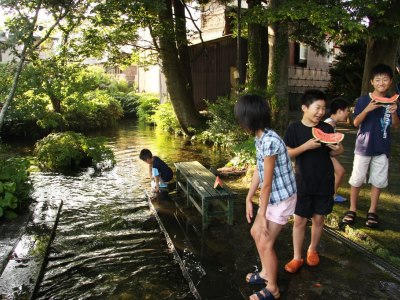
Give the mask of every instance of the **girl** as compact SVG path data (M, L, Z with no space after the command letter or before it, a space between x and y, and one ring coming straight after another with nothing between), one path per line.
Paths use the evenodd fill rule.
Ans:
M295 179L292 166L285 144L278 134L270 129L270 111L266 101L257 95L245 95L240 98L236 104L234 110L237 121L242 128L255 136L256 155L257 163L248 194L246 198L246 217L249 224L253 216L253 208L252 199L257 189L261 187L258 210L251 230L251 234L255 242L262 266L261 272L250 273L246 277L246 281L251 284L266 284L265 288L249 297L253 299L278 299L280 295L277 283L277 268L278 262L274 246L276 240L283 226L287 223L289 218L294 212L297 197Z

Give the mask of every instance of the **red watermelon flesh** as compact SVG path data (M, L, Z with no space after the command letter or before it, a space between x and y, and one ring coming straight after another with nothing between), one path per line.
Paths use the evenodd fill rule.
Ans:
M399 97L399 95L397 94L389 98L385 97L381 97L375 96L371 93L369 93L370 98L376 102L376 103L381 104L392 104L397 101L397 100Z
M335 133L326 133L320 129L314 127L313 129L312 127L312 132L313 136L321 142L327 144L336 144L342 141L344 137L344 134L342 133L337 132Z

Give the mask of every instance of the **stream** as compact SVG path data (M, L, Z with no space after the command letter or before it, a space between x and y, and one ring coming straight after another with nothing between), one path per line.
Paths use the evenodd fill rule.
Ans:
M112 170L99 173L90 168L72 176L53 173L36 172L31 176L34 189L33 198L62 199L63 204L54 240L51 247L43 278L35 298L38 299L194 299L187 281L174 257L156 220L149 209L145 190L149 187L150 179L146 178L149 167L137 157L142 148L147 148L163 159L173 168L173 163L179 161L198 160L206 166L218 167L224 165L228 159L225 154L204 145L193 145L182 139L138 125L131 121L120 124L118 129L106 131L100 134L107 137L107 145L112 148L116 156L117 164Z

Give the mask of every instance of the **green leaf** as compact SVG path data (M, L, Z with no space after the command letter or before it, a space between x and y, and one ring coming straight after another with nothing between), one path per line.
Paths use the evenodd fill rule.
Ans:
M8 206L8 202L5 198L4 200L4 197L0 197L0 207L4 207Z
M14 182L5 182L7 183L3 183L4 192L7 192L14 193L16 189L16 183Z
M18 202L16 197L12 194L8 192L6 192L4 196L4 201L6 202L9 207L14 209L18 206Z
M17 218L19 216L16 213L10 210L6 210L4 213L5 218L9 220L12 220Z

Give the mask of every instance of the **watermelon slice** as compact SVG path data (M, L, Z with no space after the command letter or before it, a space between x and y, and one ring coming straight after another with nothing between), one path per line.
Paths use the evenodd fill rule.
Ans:
M399 94L396 94L390 98L384 97L378 97L371 94L373 93L369 93L370 98L376 102L378 104L392 104L397 101L398 97L399 99Z
M218 177L220 176L217 176L214 184L214 189L221 188L223 187L223 181Z
M342 141L344 137L344 134L342 133L337 132L335 133L326 133L320 129L318 128L313 127L312 129L312 133L314 137L314 138L318 139L321 143L330 144L336 144Z

